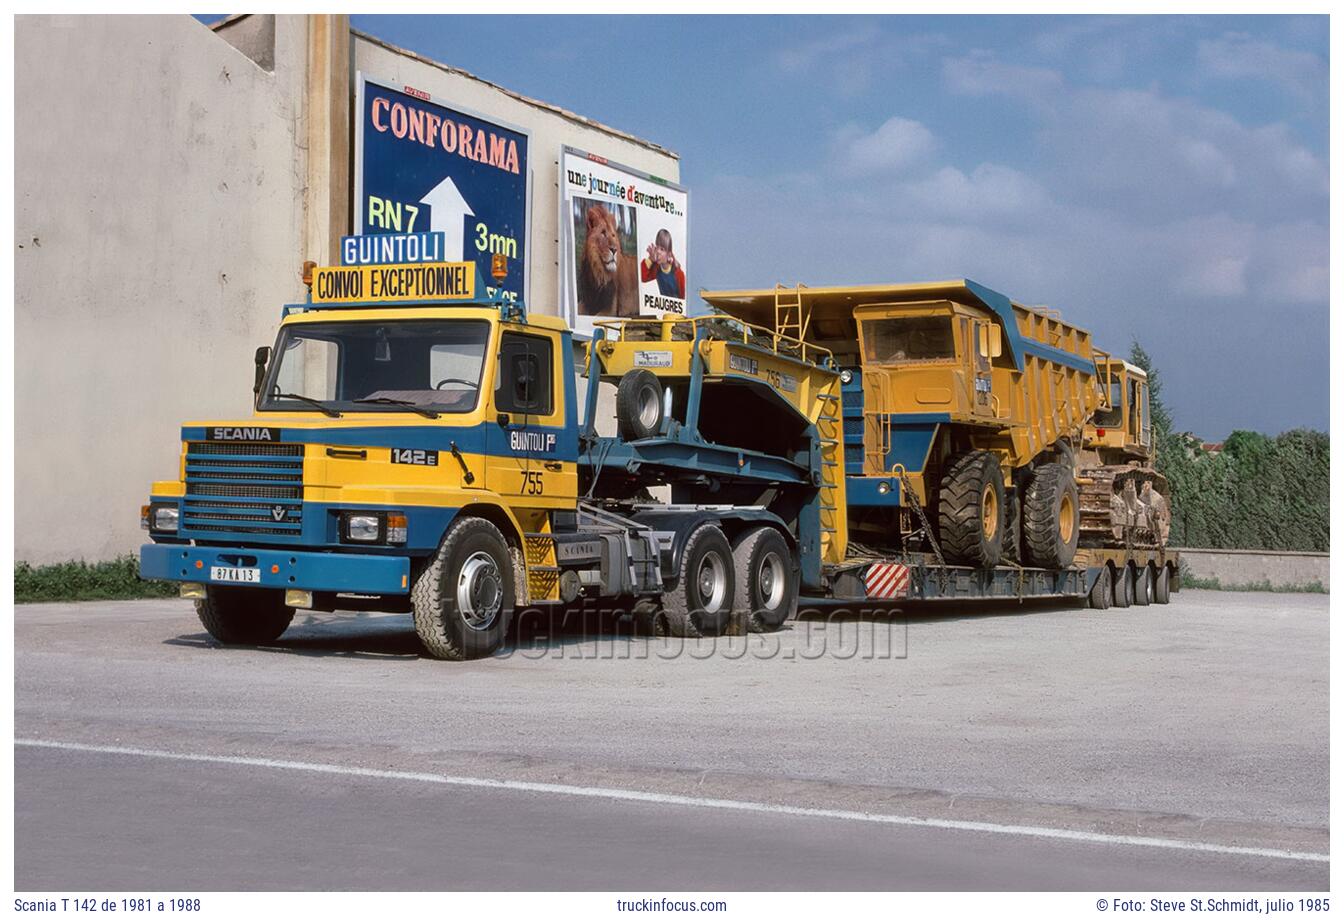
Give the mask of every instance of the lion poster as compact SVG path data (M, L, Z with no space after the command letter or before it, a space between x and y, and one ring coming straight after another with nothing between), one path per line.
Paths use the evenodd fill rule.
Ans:
M561 204L562 288L568 319L577 333L591 334L595 322L610 318L656 317L668 314L687 314L686 259L686 189L566 146L561 156L562 194Z

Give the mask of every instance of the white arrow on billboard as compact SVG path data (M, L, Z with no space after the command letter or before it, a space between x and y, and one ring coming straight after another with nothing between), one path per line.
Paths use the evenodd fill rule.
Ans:
M465 217L476 216L457 188L451 177L446 177L421 199L420 203L431 208L430 231L442 231L445 235L445 258L451 260L455 258L466 261L464 227Z

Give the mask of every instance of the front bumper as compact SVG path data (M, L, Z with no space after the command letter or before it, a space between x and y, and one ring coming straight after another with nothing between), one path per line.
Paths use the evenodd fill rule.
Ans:
M250 587L371 594L407 594L409 590L410 559L402 556L380 556L350 553L292 551L258 548L202 547L177 544L144 544L140 552L140 574L143 578L195 583L238 584L232 581L216 581L211 578L212 566L259 569L260 581L244 585Z

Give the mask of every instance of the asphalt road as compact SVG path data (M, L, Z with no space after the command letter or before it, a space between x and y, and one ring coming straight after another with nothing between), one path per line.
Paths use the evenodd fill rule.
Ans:
M305 617L268 649L222 649L207 638L185 601L20 606L16 613L15 885L19 890L306 889L616 889L650 894L683 889L880 889L1255 890L1327 888L1328 862L1284 855L1328 853L1328 605L1326 596L1188 592L1168 606L1102 612L1044 607L912 616L909 620L804 619L777 636L699 643L569 634L486 661L452 664L421 657L407 616L342 614Z

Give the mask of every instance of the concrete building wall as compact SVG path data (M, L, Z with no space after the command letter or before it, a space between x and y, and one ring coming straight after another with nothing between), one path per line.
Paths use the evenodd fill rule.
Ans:
M16 345L16 558L36 564L81 558L97 560L132 551L139 544L138 511L152 480L176 476L180 423L187 418L248 416L253 349L272 340L280 304L300 297L299 265L303 248L305 162L302 139L307 17L277 17L273 27L274 69L266 69L188 16L19 16L15 33Z

